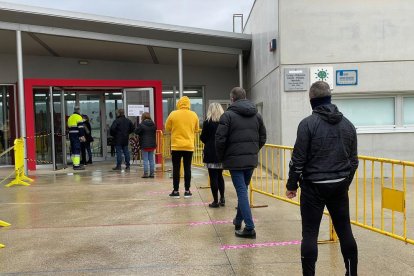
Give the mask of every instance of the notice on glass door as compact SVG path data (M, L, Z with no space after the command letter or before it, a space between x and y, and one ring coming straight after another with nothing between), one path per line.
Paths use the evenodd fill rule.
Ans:
M145 108L144 105L128 105L128 115L129 117L140 116L145 112Z

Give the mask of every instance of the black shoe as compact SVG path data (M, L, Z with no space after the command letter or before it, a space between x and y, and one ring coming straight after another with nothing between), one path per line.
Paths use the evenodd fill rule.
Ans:
M112 168L112 170L117 171L121 171L122 170L121 167L117 167L119 166Z
M236 236L241 238L245 238L256 239L256 233L254 229L248 230L245 228L242 230L236 230L235 233Z
M125 170L128 171L130 170L130 166L126 166Z
M87 162L87 164L93 164L92 160L90 158Z
M220 207L219 203L215 202L213 202L208 205L210 208L219 208Z
M226 198L222 197L220 199L219 205L220 203L220 206L225 206L225 199Z
M174 198L179 199L180 197L180 193L178 191L174 191L174 190L168 195L172 198Z
M82 166L75 166L74 165L73 170L84 170L86 169Z
M153 174L152 172L149 176L149 178L155 178L154 172Z
M242 223L238 224L237 224L235 219L233 219L233 225L235 226L235 230L240 230L242 225L240 224Z
M184 198L188 198L192 197L192 194L190 190L186 191L185 190L184 197Z
M150 177L146 174L145 174L140 178L148 178Z

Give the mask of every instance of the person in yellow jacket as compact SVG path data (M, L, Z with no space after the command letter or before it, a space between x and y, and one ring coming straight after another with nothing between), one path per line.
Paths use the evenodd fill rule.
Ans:
M73 170L84 170L84 167L80 165L81 141L82 142L86 141L85 137L84 126L84 120L80 113L80 109L79 105L74 107L74 112L68 119L67 125L69 129L69 135L71 150L71 157L73 164Z
M187 96L183 96L177 103L177 110L171 112L166 121L165 127L166 131L171 133L171 149L173 168L173 186L174 188L172 192L169 196L173 198L180 198L179 190L180 174L181 159L183 159L184 169L184 174L185 190L184 197L188 198L192 196L190 189L191 179L191 164L194 147L195 134L199 131L199 120L197 114L193 111L191 111L191 105L190 100Z

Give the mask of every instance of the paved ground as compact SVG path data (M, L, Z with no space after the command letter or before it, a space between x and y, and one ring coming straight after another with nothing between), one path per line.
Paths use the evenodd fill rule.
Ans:
M74 172L70 169L55 174L43 171L37 171L35 183L29 187L0 188L0 219L12 223L12 227L0 228L0 242L7 246L0 250L0 275L234 275L301 275L299 244L301 230L299 208L290 204L256 195L255 200L256 204L269 204L268 208L259 208L252 210L257 224L257 239L253 241L236 238L231 221L235 213L236 197L230 180L226 178L226 207L212 210L205 205L211 201L210 190L199 188L207 185L206 170L193 168L193 199L168 199L172 185L167 173L158 173L156 179L141 179L142 168L135 167L131 172L111 172L111 164L101 164L90 165L85 172ZM360 251L360 275L414 275L414 246L369 231L353 227ZM344 275L344 270L339 244L319 245L319 260L317 266L317 275ZM321 228L321 239L327 238L328 226L325 220ZM244 244L256 244L253 248Z

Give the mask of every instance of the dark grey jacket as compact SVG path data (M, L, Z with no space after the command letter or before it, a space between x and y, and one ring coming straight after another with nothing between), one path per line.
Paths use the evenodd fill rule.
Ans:
M306 182L331 180L343 178L348 178L350 183L358 166L356 130L352 123L339 112L336 106L332 104L318 106L310 116L302 120L298 127L296 140L290 164L289 179L287 185L287 190L296 190L301 177Z
M136 134L139 135L139 140L141 150L142 149L152 148L156 148L156 127L153 121L148 119L144 121L140 124L139 124L135 131Z
M216 153L219 161L223 163L223 168L228 169L237 170L248 169L257 167L258 161L258 153L266 142L266 130L261 116L251 101L245 99L234 102L221 117L215 136L216 140Z
M134 130L134 126L132 122L127 118L124 116L119 116L113 123L110 129L110 135L115 138L113 139L115 140L114 144L117 146L128 146L129 142L129 134L131 134Z

